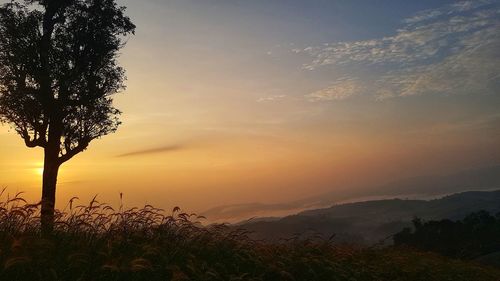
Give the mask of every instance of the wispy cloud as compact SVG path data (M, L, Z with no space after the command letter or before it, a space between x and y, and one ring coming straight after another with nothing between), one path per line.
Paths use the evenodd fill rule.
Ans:
M416 13L414 16L404 19L404 23L413 24L429 20L434 19L440 16L452 13L461 12L465 12L474 9L480 8L487 5L494 3L496 1L488 0L476 0L472 1L462 1L451 4L440 8L424 10Z
M366 88L372 89L377 99L428 93L454 94L459 93L478 93L490 91L499 78L500 68L500 9L500 0L480 0L478 1L463 1L437 9L422 11L409 18L403 20L404 25L392 36L368 40L348 42L338 42L292 50L295 53L306 54L312 58L311 62L304 64L304 69L312 71L326 71L334 67L337 73L345 67L363 69L360 73L344 73L352 77L357 76L362 83L344 82L343 87L335 84L317 92L305 96L309 99L314 96L319 100L335 100L354 95Z
M180 145L168 145L170 146L165 146L135 151L124 153L116 156L119 157L125 157L140 156L144 155L161 153L177 151L185 148L184 146Z
M437 17L443 15L443 11L439 10L425 10L415 14L415 15L409 18L404 19L403 22L407 23L408 24L412 24L436 18Z
M361 92L363 88L362 84L357 79L349 77L345 77L338 79L334 82L328 87L314 92L306 95L306 97L311 101L324 101L322 100L331 101L338 101L347 99Z
M281 100L285 98L287 96L285 95L270 95L268 96L262 97L258 99L257 98L257 102L261 102L259 103L266 102L271 102Z
M464 38L460 42L465 48L442 59L441 61L435 63L400 69L384 74L380 78L375 84L377 97L382 99L385 95L394 96L406 96L429 93L454 94L465 94L488 93L497 88L496 82L500 81L498 75L500 72L500 43L499 28L495 27L478 32Z

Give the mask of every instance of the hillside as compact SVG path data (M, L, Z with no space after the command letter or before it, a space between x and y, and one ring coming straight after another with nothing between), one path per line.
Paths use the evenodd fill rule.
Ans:
M294 215L271 221L251 221L241 224L240 226L253 232L253 238L272 240L297 235L307 236L317 233L327 236L335 234L337 241L373 243L385 238L399 231L405 227L411 226L411 220L415 217L419 217L425 220L446 219L460 219L470 213L481 210L485 210L494 214L500 212L500 190L495 191L474 191L459 193L432 200L404 200L400 199L380 200L335 205L328 208L305 211Z

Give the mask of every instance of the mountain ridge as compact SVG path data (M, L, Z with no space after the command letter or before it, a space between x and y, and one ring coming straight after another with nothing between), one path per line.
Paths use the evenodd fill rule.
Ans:
M237 226L252 231L252 236L257 239L274 240L296 235L307 236L319 233L324 236L337 235L338 241L343 242L363 241L367 243L373 243L385 238L399 231L405 227L411 226L411 221L415 216L427 220L434 220L447 219L458 220L473 212L484 210L494 214L500 213L500 189L493 191L470 191L457 193L437 199L427 200L387 199L341 204L325 208L305 211L278 219L243 222Z
M373 199L392 199L398 197L417 199L430 198L461 192L479 190L491 190L500 189L500 164L476 168L463 169L450 173L442 175L426 175L401 179L383 184L378 184L370 187L351 189L341 189L289 202L279 203L259 203L259 202L218 206L209 209L200 213L213 222L225 222L236 223L256 217L282 217L307 210L325 208L341 202L357 202L364 201L368 198Z

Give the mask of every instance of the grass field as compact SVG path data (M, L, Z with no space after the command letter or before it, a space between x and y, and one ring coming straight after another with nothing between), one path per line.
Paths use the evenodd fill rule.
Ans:
M379 248L364 248L353 245L336 245L333 240L319 238L307 240L293 239L284 240L280 243L270 244L249 239L245 230L238 230L222 225L203 226L197 221L204 219L192 214L183 213L178 207L168 213L150 206L129 209L115 208L94 200L87 205L75 206L73 199L64 212L58 210L55 230L52 236L43 238L39 232L39 205L29 205L19 195L0 201L0 280L202 280L413 280L444 280L463 281L500 280L500 270L442 257L435 254L419 252L410 249L389 247Z

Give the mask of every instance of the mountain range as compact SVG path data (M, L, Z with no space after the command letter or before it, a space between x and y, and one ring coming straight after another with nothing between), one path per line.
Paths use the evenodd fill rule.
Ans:
M491 190L500 189L500 165L462 170L442 175L428 175L402 179L390 182L385 184L355 188L337 188L329 192L294 201L274 204L264 203L250 203L218 206L201 213L212 222L226 222L235 223L246 219L258 217L282 217L304 211L328 207L337 204L373 200L398 198L413 199L432 199L459 192L479 190Z
M495 191L471 191L458 193L430 200L389 199L340 204L325 208L305 211L281 218L264 218L242 222L236 225L251 231L253 238L271 241L295 236L306 237L319 234L326 238L334 235L336 242L352 242L369 244L378 242L396 233L405 227L409 227L413 218L418 217L424 220L436 220L445 219L458 220L473 212L484 210L494 214L500 213L500 190Z

